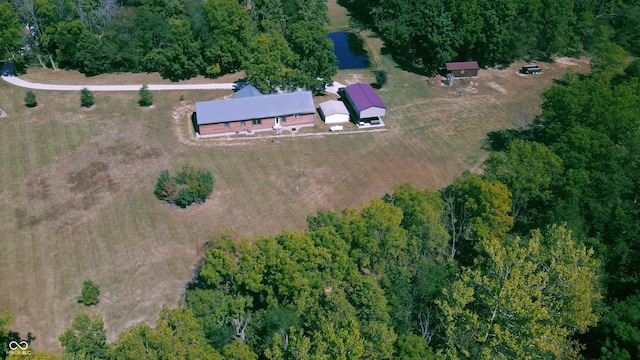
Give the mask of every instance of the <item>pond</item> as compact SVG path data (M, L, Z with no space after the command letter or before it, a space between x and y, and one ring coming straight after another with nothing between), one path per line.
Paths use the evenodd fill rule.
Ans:
M338 69L360 69L369 67L368 55L364 48L364 43L360 37L350 32L341 31L339 32L333 32L328 34L328 36L333 42L336 56L338 60Z

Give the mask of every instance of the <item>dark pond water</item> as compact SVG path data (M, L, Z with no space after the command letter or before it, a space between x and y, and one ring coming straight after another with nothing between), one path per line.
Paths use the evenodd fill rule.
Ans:
M338 69L357 69L369 67L368 56L367 52L364 49L364 44L361 38L352 33L340 31L338 32L329 33L328 36L333 42L336 56L338 60Z

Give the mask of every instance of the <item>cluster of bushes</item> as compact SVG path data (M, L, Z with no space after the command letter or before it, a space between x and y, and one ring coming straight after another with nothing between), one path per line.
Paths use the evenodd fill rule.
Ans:
M171 176L168 170L162 170L158 178L154 193L158 199L162 200L170 204L174 204L183 208L196 203L204 203L206 199L212 192L214 184L214 179L211 173L205 169L192 167L192 166L185 164L175 176Z
M77 299L78 303L82 303L86 306L96 305L99 301L100 290L99 285L90 280L86 280L83 284L83 288L81 294Z

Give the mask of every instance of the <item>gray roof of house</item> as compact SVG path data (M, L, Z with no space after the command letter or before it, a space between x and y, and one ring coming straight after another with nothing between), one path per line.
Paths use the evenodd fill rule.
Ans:
M344 114L349 115L349 112L343 102L336 100L330 100L319 104L320 109L321 107L322 113L326 116L337 114Z
M236 92L234 94L234 98L243 98L247 97L260 96L264 95L257 88L250 84L248 84Z
M298 91L298 92L274 94L230 99L224 100L216 100L201 102L196 102L197 125L231 122L234 121L258 119L280 116L315 113L315 108L312 93L308 91Z

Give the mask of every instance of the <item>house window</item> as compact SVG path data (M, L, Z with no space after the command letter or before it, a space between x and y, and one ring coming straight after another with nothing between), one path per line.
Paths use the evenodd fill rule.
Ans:
M224 128L229 128L229 123L224 123Z
M261 119L253 119L252 122L253 125L261 125Z
M246 126L245 121L241 121L241 126L244 127Z
M282 123L286 123L286 117L281 117L281 121Z
M294 118L298 119L296 118L298 118L298 114L294 114Z

